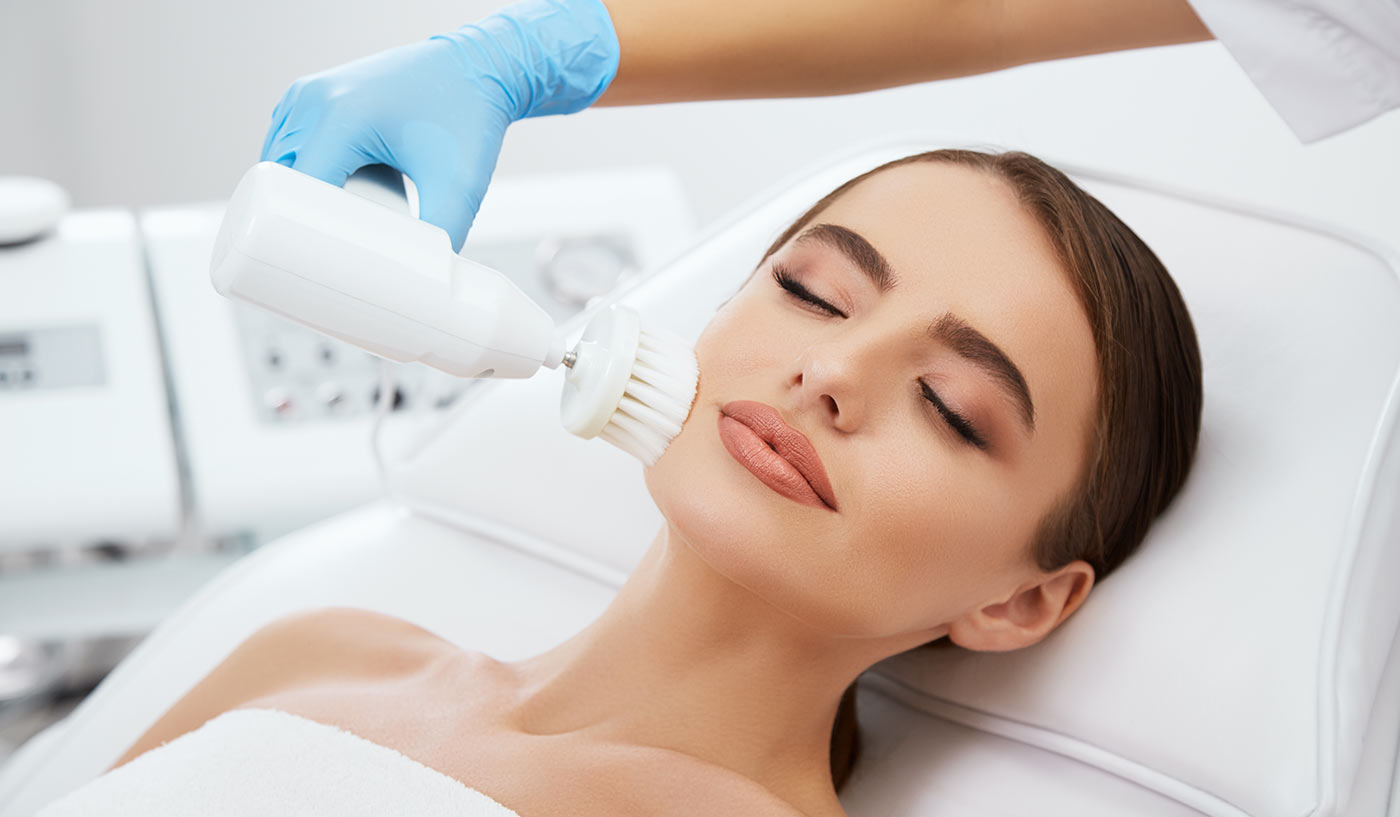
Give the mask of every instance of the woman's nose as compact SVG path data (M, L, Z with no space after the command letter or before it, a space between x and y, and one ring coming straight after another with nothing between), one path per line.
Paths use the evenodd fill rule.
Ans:
M810 412L841 431L854 432L865 420L867 400L866 391L862 383L867 364L863 363L864 353L853 344L833 341L810 344L803 349L797 361L791 384L796 394L796 401L802 412Z

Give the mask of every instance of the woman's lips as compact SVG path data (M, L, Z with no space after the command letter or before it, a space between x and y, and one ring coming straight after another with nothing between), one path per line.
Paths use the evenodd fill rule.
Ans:
M773 490L798 502L837 511L835 499L823 465L810 441L800 432L785 423L776 409L765 404L753 401L733 401L721 407L718 423L720 438L731 455Z

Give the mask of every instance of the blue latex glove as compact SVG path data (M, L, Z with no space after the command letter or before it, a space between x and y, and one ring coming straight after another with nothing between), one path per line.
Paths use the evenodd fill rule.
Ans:
M418 188L421 218L448 231L454 248L460 250L488 186L508 124L521 118L579 111L593 103L609 85L617 71L619 46L608 12L599 0L525 0L506 7L479 22L419 43L392 49L295 81L274 111L261 156L339 186L359 167L382 162L408 175Z

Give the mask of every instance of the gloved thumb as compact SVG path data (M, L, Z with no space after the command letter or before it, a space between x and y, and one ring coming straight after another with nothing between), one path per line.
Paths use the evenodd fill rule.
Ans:
M470 182L458 179L428 177L421 183L414 178L418 191L420 218L445 230L450 237L454 252L460 251L477 213L489 179Z

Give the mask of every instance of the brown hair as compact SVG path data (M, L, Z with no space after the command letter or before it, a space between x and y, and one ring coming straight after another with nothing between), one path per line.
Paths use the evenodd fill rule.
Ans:
M1076 485L1044 516L1029 547L1040 569L1050 571L1076 560L1086 560L1101 581L1137 549L1153 520L1166 508L1187 477L1197 444L1202 404L1201 362L1193 324L1180 292L1159 259L1129 227L1062 173L1029 154L1017 152L994 154L963 150L935 150L892 161L848 181L820 200L783 232L763 256L765 261L844 193L875 173L914 162L941 162L983 170L1007 182L1030 213L1036 217L1057 252L1087 315L1098 357L1097 409L1086 467ZM842 697L833 729L830 755L833 780L839 790L849 776L859 750L854 683Z

